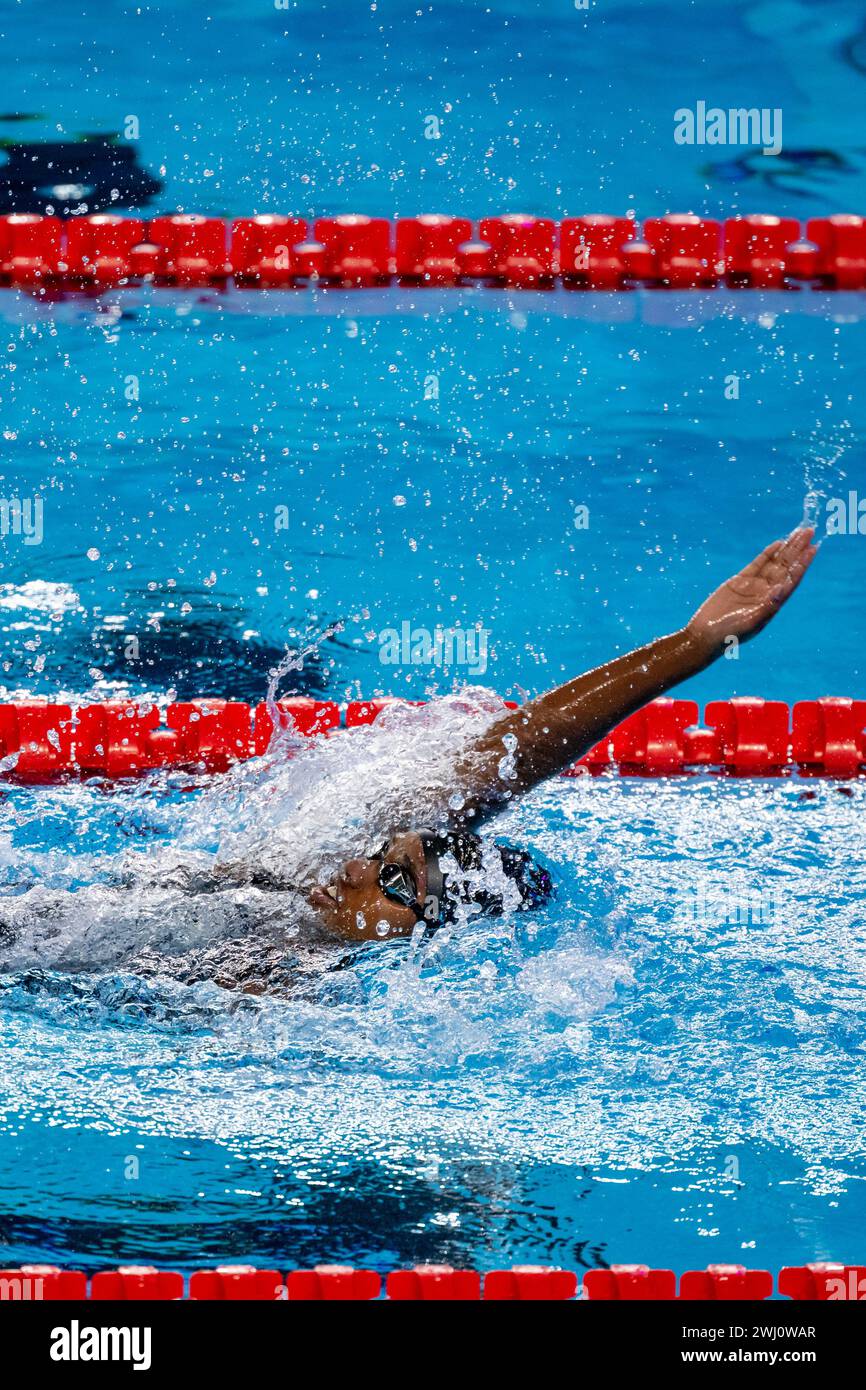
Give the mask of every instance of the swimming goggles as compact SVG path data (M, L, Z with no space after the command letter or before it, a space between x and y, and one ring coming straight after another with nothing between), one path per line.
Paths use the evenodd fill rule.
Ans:
M427 830L422 830L418 832L424 852L427 881L427 897L424 904L418 900L418 885L414 874L408 866L385 861L384 856L388 842L372 857L383 860L378 875L378 883L381 890L388 899L410 909L418 922L423 920L431 929L440 923L445 887L445 881L439 857L450 850L448 838Z
M405 865L383 861L378 874L378 885L383 894L391 901L410 909L418 921L424 917L424 906L418 902L418 889L414 874ZM376 857L380 857L384 852L384 847Z
M399 902L402 908L411 908L414 912L418 907L418 886L412 872L404 865L389 865L385 862L379 870L378 884L385 896L393 902Z

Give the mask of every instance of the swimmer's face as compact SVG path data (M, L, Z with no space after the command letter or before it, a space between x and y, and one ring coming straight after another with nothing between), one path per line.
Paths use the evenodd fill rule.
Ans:
M383 863L399 865L408 871L416 886L416 900L423 905L427 890L425 856L420 838L414 831L396 835L387 844L381 854L374 857L348 860L327 887L316 886L309 895L309 900L328 929L353 939L380 939L411 934L418 920L413 910L386 896L379 885L379 875Z

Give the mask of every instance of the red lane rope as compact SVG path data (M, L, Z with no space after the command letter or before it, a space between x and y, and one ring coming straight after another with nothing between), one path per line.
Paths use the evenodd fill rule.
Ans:
M740 776L798 773L850 779L866 773L866 700L830 697L793 704L753 697L708 702L703 711L703 725L696 701L667 698L656 700L618 725L607 738L588 752L566 775L616 770L628 775L658 776L712 770ZM220 773L232 764L266 752L274 728L266 705L204 699L159 707L151 702L120 701L78 706L37 701L0 705L0 778L37 783L70 776L123 778L163 767ZM373 723L383 710L408 702L384 698L338 706L335 702L300 698L281 701L279 707L297 735L312 736Z
M395 220L351 214L315 220L265 214L233 221L187 214L146 220L103 214L64 220L30 213L0 216L0 284L45 292L51 289L95 290L144 281L167 286L223 286L230 281L247 288L292 288L313 282L345 288L400 283L424 286L475 284L537 289L551 287L557 280L569 287L612 291L637 285L708 289L720 286L769 289L802 286L855 290L866 289L866 217L844 214L811 219L803 227L797 219L758 214L719 220L683 214L647 218L642 225L633 217L598 214L555 220L520 213L478 220L436 214Z
M506 1301L563 1301L579 1297L590 1301L705 1300L765 1300L775 1292L796 1301L862 1301L866 1296L866 1267L823 1262L782 1269L775 1280L771 1272L732 1265L713 1265L702 1271L685 1271L678 1280L674 1271L635 1265L620 1265L578 1273L551 1267L523 1266L481 1273L442 1265L424 1265L393 1271L385 1277L385 1294L390 1301ZM239 1264L195 1271L187 1281L182 1273L145 1266L125 1266L95 1273L89 1280L85 1272L46 1265L24 1265L17 1269L0 1270L0 1301L109 1300L173 1300L268 1301L281 1300L368 1301L382 1296L382 1278L376 1271L331 1265L282 1273Z

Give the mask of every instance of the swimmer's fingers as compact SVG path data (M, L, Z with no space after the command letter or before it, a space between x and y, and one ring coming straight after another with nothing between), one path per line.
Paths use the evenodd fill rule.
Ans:
M816 552L813 542L814 532L811 528L799 528L787 538L772 542L748 565L714 592L698 610L687 626L691 633L712 650L720 651L722 643L733 635L744 641L761 630L800 583Z
M785 543L784 539L780 539L771 543L762 550L758 556L741 571L742 577L758 577L764 572L765 568L775 560Z
M801 566L800 574L810 561L816 550L812 543L814 536L814 528L796 528L787 538L778 539L770 544L748 565L740 573L741 578L762 578L772 583L780 582L787 574Z
M767 585L775 603L783 602L798 586L817 553L817 547L814 543L814 528L799 528L784 541L768 548L773 553L765 554L757 577Z
M729 582L736 591L744 595L752 593L757 597L769 590L779 588L790 592L801 579L817 550L813 543L814 532L812 528L799 528L787 538L775 541L763 550L757 557Z
M774 562L790 572L802 572L818 548L813 544L815 532L813 527L799 527L785 539L775 557Z

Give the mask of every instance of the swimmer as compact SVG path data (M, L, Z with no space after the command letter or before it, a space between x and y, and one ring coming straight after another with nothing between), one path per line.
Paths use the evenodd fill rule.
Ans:
M465 751L455 766L450 804L462 803L459 811L448 811L442 830L409 825L366 858L349 859L331 883L314 887L307 899L328 931L351 941L410 935L421 923L432 929L454 919L461 902L485 916L512 906L530 908L551 896L551 876L523 851L493 845L499 888L478 887L477 874L484 852L474 829L518 796L572 765L626 717L715 662L734 638L742 643L760 632L795 590L816 554L813 527L803 527L766 547L757 558L713 592L684 627L563 684L496 719Z

